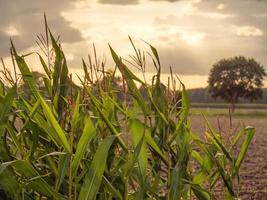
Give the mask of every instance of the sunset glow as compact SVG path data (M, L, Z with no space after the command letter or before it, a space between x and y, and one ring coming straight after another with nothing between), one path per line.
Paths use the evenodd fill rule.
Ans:
M43 13L46 12L49 25L53 33L60 34L62 44L72 71L81 71L81 59L87 57L92 48L92 44L96 44L98 56L105 56L109 67L114 67L108 48L109 43L117 50L119 54L126 58L133 52L129 44L128 35L132 37L138 47L146 51L148 47L145 42L152 44L157 48L162 61L164 73L169 74L169 66L172 66L174 72L183 77L199 77L187 83L188 87L205 87L209 71L213 64L220 59L241 55L254 58L266 67L267 63L266 55L267 49L267 24L266 1L242 0L243 1L217 0L212 1L206 0L190 0L186 1L172 0L87 0L74 1L66 0L58 2L49 0L44 3L31 0L32 4L25 5L19 1L6 1L3 7L0 2L1 20L0 25L1 29L0 36L1 44L0 55L9 64L9 37L11 37L19 50L25 53L29 50L40 51L35 43L36 34L44 33ZM147 73L153 73L153 66L147 66ZM34 56L29 61L35 63ZM39 67L34 65L34 69Z

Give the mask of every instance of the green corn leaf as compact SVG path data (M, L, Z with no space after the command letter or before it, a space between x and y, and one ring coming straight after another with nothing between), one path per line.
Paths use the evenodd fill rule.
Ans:
M71 152L70 144L69 144L65 134L58 123L53 114L51 110L47 104L42 97L40 97L41 105L42 107L47 120L51 123L51 125L55 131L56 131L57 135L60 139L61 144L64 146L65 150L69 153ZM54 137L53 134L52 137Z
M55 186L56 191L58 191L63 182L67 172L69 168L70 162L70 158L72 157L68 154L65 154L61 156L60 157L58 168L57 170L58 172L58 176Z
M227 150L225 146L221 140L218 135L213 128L205 116L203 115L207 125L209 129L211 134L212 134L212 138L206 131L206 134L212 142L218 149L218 150L222 151L227 158L232 162L233 160L231 156Z
M56 57L55 58L54 66L53 79L53 95L59 95L60 83L60 76L62 69L63 56L59 46L58 46L57 42L50 31L49 30L49 35L52 43L53 49L55 53Z
M43 80L48 94L51 99L52 97L52 89L51 80L47 79L49 78L43 77Z
M93 103L101 118L105 123L109 129L112 133L113 134L115 135L123 149L126 151L128 151L127 147L124 142L120 136L119 132L116 129L113 125L109 120L105 114L104 114L99 105L100 105L99 101L93 96L89 90L87 90L89 97L90 95L91 100Z
M138 103L140 107L141 107L145 114L149 114L150 112L151 111L147 108L146 103L140 92L137 87L133 80L135 80L139 82L143 85L145 85L142 81L133 74L121 60L111 46L109 44L109 46L113 59L125 80L132 96L133 96Z
M187 119L187 118L189 111L190 104L189 99L189 97L185 87L183 83L181 83L182 85L182 110L180 115L180 119L176 126L176 128L175 132L171 138L168 143L170 145L175 139L179 133Z
M196 184L190 184L191 188L193 191L196 197L200 200L210 200L211 198L211 194L201 187L200 185Z
M11 197L11 199L20 199L21 189L18 181L17 181L15 173L10 169L7 169L3 172L5 173L0 173L0 189L5 191L4 192L8 195L7 196ZM1 198L5 199L4 197Z
M171 169L170 180L170 190L168 195L169 199L168 197L169 200L174 200L181 199L183 195L183 186L184 184L182 183L183 173L184 173L179 166L178 162L172 170Z
M89 74L85 61L82 59L83 68L85 76L85 79L89 81L89 82L93 82L92 81Z
M56 174L54 175L58 177L59 176L58 169L56 163L57 165L56 161L58 160L55 160L52 156L48 156L44 158L47 160L47 161L50 167L51 171L51 173L52 173Z
M159 74L160 72L160 65L161 67L159 56L157 51L155 47L149 44L147 45L149 45L152 52L157 61L157 62L159 69Z
M246 137L246 138L242 145L239 153L234 165L235 168L234 173L235 176L238 172L247 151L250 143L255 133L255 129L252 127L246 127L245 131Z
M135 170L134 166L137 161L138 163L138 159L142 149L144 141L144 137L142 137L139 141L134 150L134 153L133 154L129 153L128 156L127 162L125 163L124 168L124 177L129 177L130 173Z
M79 114L80 110L80 92L78 92L78 94L76 98L75 105L72 115L71 120L71 124L72 134L74 134L74 132L78 124L80 113Z
M235 194L232 182L230 178L230 176L227 172L227 170L226 172L221 164L211 152L205 145L204 149L206 150L204 150L207 155L210 159L211 160L216 164L217 168L218 171L225 185L228 190L229 194L233 197L235 197Z
M95 129L93 124L90 118L86 118L85 122L85 126L82 134L80 139L79 140L77 147L77 149L72 162L72 174L75 178L76 172L81 161L85 153L86 149L86 148L93 138L94 138L95 134Z
M228 151L226 149L222 142L220 141L218 137L214 137L214 134L212 134L212 135L207 132L205 132L205 134L218 150L224 153L225 156L231 161L232 161L232 158Z
M66 106L66 103L64 99L67 99L68 97L68 88L70 84L69 83L68 71L67 62L64 56L63 52L62 51L63 57L63 64L60 76L60 90L59 95L58 110L58 114L60 115L60 119L62 117L64 110Z
M166 161L162 152L159 147L155 141L152 137L148 129L147 130L145 133L145 140L147 143L148 144L152 147L155 152L159 154L162 159Z
M203 165L203 160L201 156L197 151L193 150L192 151L191 153L193 158L201 165Z
M53 48L55 52L56 57L55 58L54 66L53 81L53 85L52 89L54 97L53 102L56 109L58 113L60 119L62 118L65 106L65 102L64 98L66 98L67 97L68 87L69 86L68 81L69 81L68 74L68 69L66 61L66 59L63 52L55 39L52 34L50 30L49 29L49 33Z
M130 71L126 65L122 63L121 59L119 57L110 45L109 46L111 53L112 56L114 61L121 72L123 76L126 76L124 77L128 79L126 80L135 80L141 83L142 84L144 84L143 81L142 81L135 75L134 74L134 73Z
M8 115L10 111L13 101L16 95L16 88L15 86L13 87L12 88L8 90L8 92L4 98L0 102L0 125L4 125L8 119L9 116Z
M86 176L79 195L79 200L90 200L95 199L95 197L103 178L103 174L106 166L106 162L109 150L115 138L115 136L110 136L106 138L105 138L99 146L94 156L92 163Z
M23 152L23 149L21 143L20 143L18 138L16 134L16 130L13 130L16 128L12 127L13 126L9 123L7 123L6 126L5 126L9 133L12 139L12 140L15 144L17 148L20 152Z
M103 177L103 181L108 190L112 195L114 198L119 200L123 200L123 198L120 192L113 186L111 182L109 182L109 181L104 175Z
M231 146L229 150L229 153L232 149L233 151L233 149L237 143L238 143L241 138L245 133L245 127L242 127L237 134L233 140L231 144Z
M134 119L135 122L133 123L140 124L137 126L143 126L145 130L145 142L157 153L165 164L168 165L168 162L164 156L161 150L155 141L152 137L151 135L151 131L149 127L148 127L143 123L139 120L138 119Z
M169 123L167 119L164 114L165 113L161 113L163 112L158 108L158 106L155 102L152 95L150 90L148 90L148 96L153 106L159 115L162 120L163 120L166 125L170 124Z
M22 108L28 110L29 113L30 111L30 116L25 115L22 113L21 112L21 117L24 119L26 119L26 122L24 123L28 122L36 124L42 131L48 135L47 139L50 141L52 139L57 146L60 146L61 142L60 143L60 139L57 133L54 129L55 128L51 127L50 123L46 121L44 117L38 112L36 112L34 111L36 107L37 103L37 101L33 108L27 101L23 100L21 104L20 105ZM24 126L23 124L23 130L26 126L26 125ZM31 121L28 119L32 119ZM41 99L37 100L40 101L40 100ZM37 111L37 109L35 110Z
M220 173L218 171L214 171L214 173L210 175L211 179L211 183L210 187L213 188L218 181L220 177Z
M22 127L22 129L23 131L28 124L31 119L32 121L32 119L35 115L36 114L39 107L41 103L39 99L34 103L33 107L31 107L29 103L25 100L23 98L23 103L26 105L30 112L28 117Z
M205 182L207 178L207 174L204 170L202 171L201 171L195 175L194 176L192 180L193 183L195 184L199 184L200 185L204 182Z
M23 58L24 57L18 56L18 55L15 48L13 43L11 39L11 45L14 56L20 71L22 75L22 77L25 83L28 84L29 87L33 95L37 98L40 96L39 92L32 74L28 66Z
M39 59L42 65L45 72L49 78L50 80L51 78L51 73L48 67L45 62L41 56L42 55L37 54L39 55Z
M6 161L8 161L9 157L8 151L6 143L7 142L4 138L5 129L5 125L7 124L9 118L11 107L15 97L16 93L16 87L12 87L8 92L4 98L0 100L0 159L2 159ZM15 142L18 146L18 142L15 141Z
M29 179L29 181L26 187L33 190L33 191L40 192L42 195L53 199L60 200L64 199L63 196L56 192L40 175L30 163L26 161L22 160L17 160L12 162L2 163L0 166L0 174L4 172L7 167L13 167L16 171L16 172ZM3 169L4 167L4 171Z
M130 125L130 130L132 138L133 143L136 148L138 144L144 137L146 131L144 126L142 126L142 124L137 122L136 120L131 120ZM143 143L141 147L141 148L140 152L138 156L138 161L141 173L144 178L146 173L148 163L147 150L146 143Z

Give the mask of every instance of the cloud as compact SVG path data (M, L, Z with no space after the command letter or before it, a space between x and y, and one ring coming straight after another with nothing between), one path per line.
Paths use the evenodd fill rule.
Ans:
M180 45L179 46L175 45L176 46L162 47L158 47L158 51L162 66L162 72L165 73L169 73L169 67L171 66L173 70L174 73L186 75L196 74L200 75L204 75L208 73L208 65L209 65L207 60L202 60L197 51L192 50L189 46L185 46L180 43ZM153 71L152 67L147 66L147 71Z
M207 35L204 33L198 32L194 33L193 31L193 33L187 32L183 32L182 31L181 36L180 38L188 44L194 46L200 44L205 37Z
M131 5L138 4L139 2L139 0L99 0L98 2L102 4L109 4L124 5Z
M206 66L200 66L200 65L197 59L190 55L190 53L182 51L175 49L163 49L161 55L161 61L165 67L162 71L166 73L170 72L169 71L169 66L171 66L174 72L174 73L183 74L187 74L185 75L192 74L205 74L207 73Z
M44 20L43 15L45 11L47 16L49 26L52 32L56 35L62 34L62 41L71 43L79 41L83 39L79 31L71 27L70 23L61 16L61 12L71 7L71 0L66 0L56 1L50 0L44 1L28 0L27 3L23 1L17 0L12 1L0 1L0 11L1 15L0 26L0 45L1 43L0 52L0 56L4 57L9 55L9 46L10 48L9 38L11 37L14 42L17 49L21 51L30 47L35 44L36 36L38 34L44 33Z
M219 19L217 20L223 19L232 18L236 16L234 14L230 14L215 12L197 12L191 15L197 16L200 16L212 19Z
M217 9L219 10L223 10L226 6L225 4L221 3L217 5Z
M75 3L70 0L55 1L51 0L43 1L29 0L29 4L19 0L7 1L0 1L0 11L2 17L0 21L0 56L9 55L9 37L11 36L19 50L27 49L35 43L36 34L44 33L43 14L45 10L52 32L56 35L61 33L62 46L71 69L82 69L80 58L87 58L91 43L95 42L99 56L105 54L108 59L112 60L107 44L110 43L123 58L132 52L126 35L130 35L140 41L144 40L150 43L158 49L164 72L169 72L169 64L173 67L174 72L181 74L194 75L206 75L213 64L220 59L240 55L254 58L266 66L267 38L267 25L265 16L267 1L245 0L162 0L162 3L158 0L81 0ZM114 62L110 61L110 66L114 66ZM146 70L152 71L153 67Z
M267 69L267 63L265 57L265 53L267 49L265 43L266 39L259 37L255 38L247 37L239 37L225 38L216 38L209 40L205 40L205 48L202 46L189 46L178 40L175 44L172 40L172 46L167 46L163 47L154 45L157 47L163 68L162 69L163 72L168 73L169 71L169 66L172 66L174 73L186 75L204 75L208 74L210 69L212 65L221 59L228 58L241 55L247 57L252 57L260 63ZM147 68L148 72L149 70L148 66Z
M239 35L246 36L244 35L251 36L260 36L264 35L267 31L266 14L267 1L247 0L235 0L237 1L229 0L215 0L213 1L209 0L205 0L201 2L203 3L197 5L198 11L200 13L202 13L207 16L208 15L213 16L209 13L215 13L218 20L220 18L225 20L225 23L221 22L220 21L218 25L224 26L224 33L228 34L233 31L231 27L238 27L240 28L235 28L234 32ZM223 4L226 6L221 10L217 9L219 4ZM211 25L214 27L215 25ZM219 15L216 14L219 13Z
M179 0L150 0L153 1L163 1L174 2L181 1Z
M171 2L171 3L180 1L189 2L195 4L201 3L203 1L201 0L186 0L188 1L182 0L149 0L152 1L164 1Z
M267 13L256 13L258 14L253 14L254 17L259 18L266 18L267 17Z
M5 31L4 29L4 33L9 36L12 37L13 36L17 36L21 33L16 29L17 28L12 25L11 25L7 27Z
M236 27L236 35L241 36L247 36L245 37L254 36L263 36L263 31L260 29L256 27L252 26L244 26L240 27Z

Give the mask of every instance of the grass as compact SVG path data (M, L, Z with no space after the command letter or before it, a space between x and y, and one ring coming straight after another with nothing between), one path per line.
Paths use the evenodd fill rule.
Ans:
M191 103L191 106L195 108L213 108L217 109L222 108L227 108L227 109L229 108L229 104L223 103ZM243 104L239 103L234 106L238 109L267 109L267 105L265 104L252 104L254 103L247 104Z
M235 199L239 197L239 171L247 150L255 131L253 127L241 127L238 133L232 138L230 143L225 143L206 119L207 130L205 133L206 139L202 140L198 135L192 132L188 118L190 110L190 104L185 86L181 83L181 89L178 97L174 84L165 87L160 81L161 65L157 50L152 46L148 44L151 50L149 54L157 71L151 83L136 77L126 64L110 45L110 52L116 66L116 70L120 70L123 82L119 87L115 82L115 71L106 71L104 63L97 59L96 50L87 63L83 60L84 77L80 77L81 87L76 86L72 81L64 54L58 40L54 38L45 22L46 31L45 35L39 38L42 50L46 57L38 56L46 74L43 78L43 85L38 85L23 56L19 55L16 50L15 46L11 41L12 55L19 70L14 78L4 69L6 80L2 81L0 93L0 190L3 198L16 199L70 199L74 200L101 199L166 199L170 200L193 199L214 199L218 198ZM146 54L137 48L130 37L130 42L134 51L131 62L145 74L145 68ZM217 197L214 189L220 181L223 197ZM144 88L146 97L143 96L137 86L136 82ZM179 80L171 73L170 79L172 83Z
M190 113L192 115L200 115L204 114L206 116L229 116L229 109L225 108L201 108L193 107L195 108L191 108ZM232 112L232 116L237 117L247 118L264 117L264 118L267 117L267 113L265 109L261 109L241 108L237 108L233 114Z

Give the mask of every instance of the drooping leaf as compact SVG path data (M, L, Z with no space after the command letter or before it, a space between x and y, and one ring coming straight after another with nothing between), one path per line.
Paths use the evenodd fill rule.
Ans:
M40 97L41 105L42 107L47 120L51 123L51 125L57 134L57 135L60 139L61 144L63 145L66 151L70 153L71 151L70 145L63 130L62 129L55 118L51 110L47 104L42 97Z

